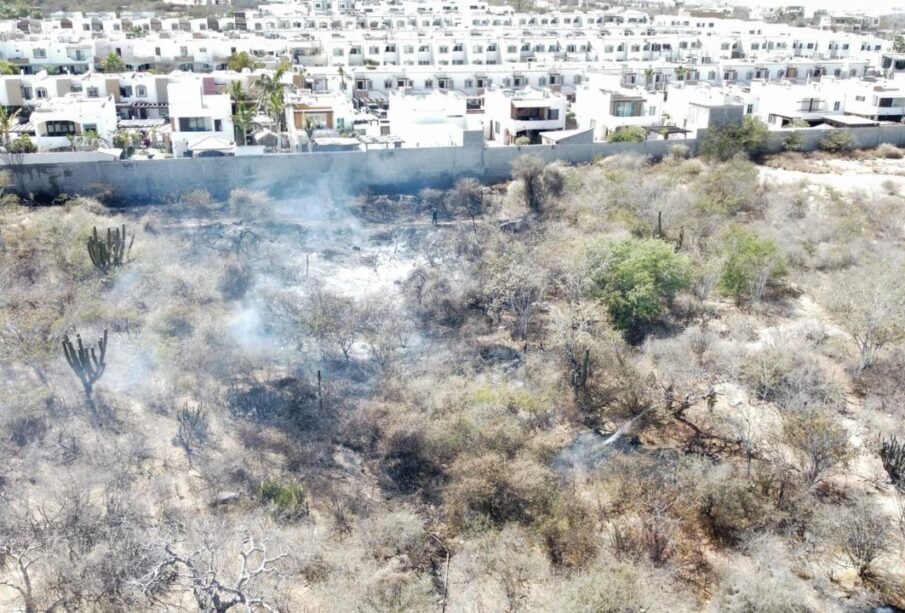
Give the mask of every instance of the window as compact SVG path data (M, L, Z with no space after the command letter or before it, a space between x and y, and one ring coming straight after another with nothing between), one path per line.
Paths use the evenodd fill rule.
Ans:
M406 54L410 54L414 53L414 47L411 45L408 45L404 46L404 53Z
M334 48L333 51L333 56L336 57L343 57L344 55L344 50L341 48Z
M92 133L96 134L98 133L97 128L97 124L83 124L83 133L88 134L88 133Z
M516 53L517 51L517 46L515 45L508 45L507 48L507 53Z
M427 45L422 45L420 46L419 47L419 52L423 53L431 51Z
M179 132L202 132L207 130L205 118L201 117L194 118L179 118Z
M751 115L753 112L753 104L748 104L746 108L746 114Z
M45 59L46 57L46 50L41 48L35 48L33 51L33 57L37 59Z
M473 52L476 53L482 53L483 51L483 47L480 45L474 45L473 48Z
M835 103L834 101L834 111L840 111L841 109L841 103L840 101L836 101Z
M160 47L155 47L155 56L159 56L161 55L161 51Z
M99 91L97 87L88 87L86 90L86 97L91 98L98 98L99 96Z
M132 97L133 93L133 87L128 85L126 86L120 86L119 90L121 95L119 96L129 98L127 97Z
M431 79L427 79L424 81L424 85L425 89L429 89L433 88L433 80Z
M634 117L641 116L642 106L641 101L627 100L616 100L612 102L611 109L611 115L617 117Z
M51 137L59 137L74 136L76 133L76 127L74 122L68 121L50 121L45 124L46 136Z
M222 131L222 120L218 119L214 119L214 131L218 132Z
M474 83L472 79L465 79L464 84L465 89L470 89L474 87Z
M442 45L441 45L438 50L440 54L445 54L449 52L449 50L448 46Z
M135 89L135 95L140 98L147 97L147 89L146 87L142 85L138 85Z
M859 102L864 102L865 100L865 96L855 96L855 100Z
M42 99L47 97L47 92L46 88L41 87L37 87L35 91L36 96L38 99Z

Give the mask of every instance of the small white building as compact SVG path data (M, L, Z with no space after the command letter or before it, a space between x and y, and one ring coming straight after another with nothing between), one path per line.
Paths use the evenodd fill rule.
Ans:
M389 95L389 106L387 114L391 135L401 138L404 147L455 146L462 144L462 132L467 126L467 101L465 96L458 92L446 90L416 90L407 88L399 90L392 90Z
M619 75L591 74L588 80L576 89L576 100L573 107L579 129L592 129L595 140L606 140L610 133L624 127L635 126L652 126L660 124L663 120L664 93L644 87L625 85L623 80Z
M684 84L669 88L663 107L664 122L689 131L693 135L698 130L721 124L741 122L746 111L744 92L727 86L713 87L706 83L696 85Z
M45 99L33 109L30 120L34 127L37 147L42 152L60 149L110 147L117 127L117 116L113 96L89 99L73 93L61 97Z
M171 131L171 141L174 157L191 157L195 155L216 155L225 153L223 143L228 141L234 149L235 141L230 95L225 94L217 94L213 79L209 77L200 78L190 75L185 75L168 83L167 90ZM216 142L218 148L215 150L208 148L193 154L192 148L203 141L207 143ZM210 141L211 136L218 140Z
M304 92L295 94L287 101L285 113L290 148L303 151L307 150L308 138L307 127L309 123L314 130L319 132L328 131L338 133L344 133L354 129L356 113L352 102L344 92L320 93Z
M562 130L565 126L568 101L564 95L547 89L539 89L528 87L516 89L492 87L485 92L484 102L485 106L484 132L486 140L505 145L514 144L515 140L522 136L526 137L533 143L540 143L540 132Z

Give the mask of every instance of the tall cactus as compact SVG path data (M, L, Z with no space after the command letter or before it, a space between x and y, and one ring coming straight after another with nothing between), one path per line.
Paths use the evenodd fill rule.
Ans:
M98 381L104 373L106 366L105 361L108 337L108 333L105 328L102 338L98 342L98 348L85 348L79 335L76 336L76 345L74 346L68 335L64 335L62 343L64 354L69 365L73 371L79 378L83 386L87 401L93 406L92 392L94 383Z
M87 244L88 253L94 266L104 274L120 266L128 259L128 255L134 242L134 235L127 241L126 227L124 223L120 228L108 228L105 241L100 238L96 227L93 228L92 234L89 238Z
M590 351L586 349L580 363L573 359L573 366L570 377L570 382L576 398L587 384L590 370Z
M889 439L882 442L880 454L883 465L893 484L898 488L905 489L905 444L900 442L894 436Z

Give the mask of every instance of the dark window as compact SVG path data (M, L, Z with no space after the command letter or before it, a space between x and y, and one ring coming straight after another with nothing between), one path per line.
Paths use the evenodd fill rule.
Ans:
M46 135L49 137L63 137L76 134L76 128L74 123L70 121L50 121L46 123Z
M204 118L179 118L179 132L200 132L207 131L206 123Z
M216 119L218 120L214 120L214 130L217 131L222 131L222 120Z

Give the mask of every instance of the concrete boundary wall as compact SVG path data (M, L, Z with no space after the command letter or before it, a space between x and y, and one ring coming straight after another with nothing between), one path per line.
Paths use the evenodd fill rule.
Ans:
M447 187L464 175L487 181L499 181L509 177L513 160L528 153L549 162L558 160L571 164L587 163L597 158L627 153L659 158L667 154L672 146L683 145L696 152L696 139L626 143L599 143L488 147L472 139L463 146L369 151L282 154L212 158L90 162L56 164L0 166L13 172L13 189L21 194L32 194L37 201L49 201L59 194L92 194L103 188L112 191L111 204L130 205L168 202L188 191L202 188L218 199L226 198L232 189L241 188L266 191L280 198L313 193L353 194L367 188L376 191L414 191L423 187ZM883 143L905 146L905 126L892 126L848 129L858 148L873 148ZM801 135L804 151L815 150L830 129L794 130ZM769 151L780 151L789 131L771 133L768 145Z

